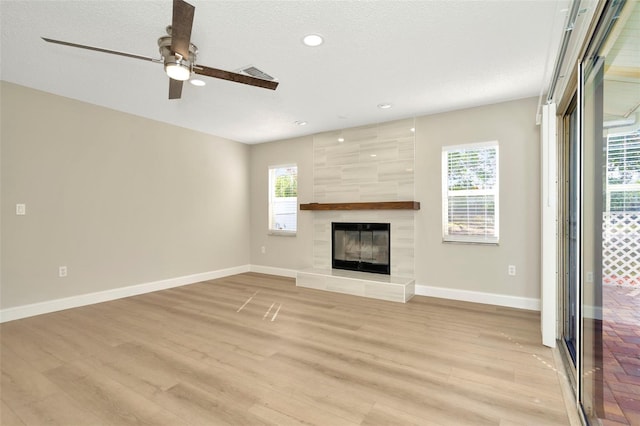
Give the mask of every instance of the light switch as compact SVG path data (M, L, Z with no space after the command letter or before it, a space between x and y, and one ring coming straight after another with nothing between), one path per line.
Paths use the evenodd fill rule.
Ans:
M26 205L24 204L16 204L16 215L26 215Z

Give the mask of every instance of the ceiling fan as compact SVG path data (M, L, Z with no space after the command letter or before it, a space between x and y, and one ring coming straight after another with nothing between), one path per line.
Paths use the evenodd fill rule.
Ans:
M217 78L273 90L277 88L279 82L205 66L196 63L197 47L190 41L194 16L195 7L183 0L173 0L173 13L171 25L166 28L168 35L162 36L157 40L161 57L160 59L133 54L42 37L44 41L57 44L112 54L164 64L165 71L169 79L169 99L177 99L181 98L183 82L187 80L194 74Z

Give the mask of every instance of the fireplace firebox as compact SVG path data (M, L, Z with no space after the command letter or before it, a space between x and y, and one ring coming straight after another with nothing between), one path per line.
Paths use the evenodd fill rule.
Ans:
M332 268L384 274L390 275L390 224L386 223L342 223L332 222Z

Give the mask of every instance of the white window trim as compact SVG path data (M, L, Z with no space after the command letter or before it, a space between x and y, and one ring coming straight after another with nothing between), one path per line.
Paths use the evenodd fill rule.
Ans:
M442 211L442 241L445 243L459 243L489 245L499 245L499 240L500 220L499 213L500 173L499 150L499 142L497 140L483 142L444 146L442 147L441 168L442 191L441 195ZM448 185L448 152L457 150L468 149L488 148L489 147L495 147L496 151L496 188L491 190L479 190L455 191L457 196L482 195L495 195L495 236L491 237L484 237L465 235L448 235L448 198L449 194Z
M272 199L273 195L272 191L271 170L281 168L298 167L296 163L287 163L285 164L277 164L268 166L268 180L267 184L268 198L268 205L267 228L267 235L273 236L277 236L294 237L297 235L297 210L296 213L296 230L287 230L273 229L271 228L272 206Z
M297 233L297 231L274 230L270 229L269 229L267 233L267 235L273 236L292 237L296 237Z
M623 193L640 191L640 183L612 184L609 183L609 174L608 170L606 174L605 193L606 198L605 209L606 213L611 211L611 197L612 193L623 192ZM620 151L626 151L624 157L626 161L630 157L635 162L635 156L627 156L629 149L627 144L631 141L625 141L624 147L618 147L611 149L611 139L618 138L627 138L637 132L640 132L640 128L632 131L613 133L607 135L606 147L607 157L606 161L608 166L610 159L611 153L616 153L617 156Z

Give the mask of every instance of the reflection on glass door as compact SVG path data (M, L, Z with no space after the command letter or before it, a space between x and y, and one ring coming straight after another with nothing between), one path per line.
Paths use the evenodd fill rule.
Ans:
M602 254L603 180L605 164L602 133L603 113L603 58L595 57L581 69L582 95L582 188L581 231L581 267L579 272L581 279L581 358L579 394L583 409L589 419L604 418L604 409L602 377Z

